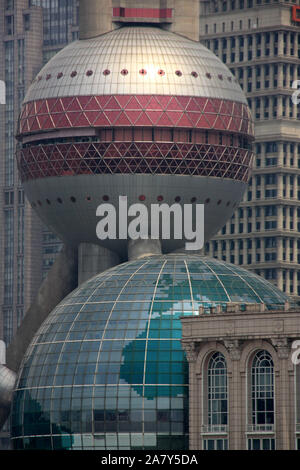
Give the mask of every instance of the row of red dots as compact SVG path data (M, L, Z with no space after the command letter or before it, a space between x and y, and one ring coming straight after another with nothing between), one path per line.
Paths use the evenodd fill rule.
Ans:
M129 71L126 69L122 69L120 73L124 76L128 75ZM139 72L141 75L146 76L147 74L147 70L142 68ZM103 70L103 75L107 76L110 75L111 71L107 69ZM165 75L165 71L161 69L157 70L158 75L163 76ZM93 75L93 70L88 70L85 75L89 77ZM190 73L192 74L190 75L196 78L200 75L196 72L194 71ZM175 74L180 77L184 74L179 70L176 70ZM51 79L53 75L49 73L45 76L47 81ZM73 78L77 76L77 71L72 71L70 75ZM57 74L56 78L58 79L62 78L64 74L61 72ZM229 82L235 81L236 82L237 80L229 76L227 78ZM211 73L207 73L205 74L206 78L211 79L212 77ZM224 78L222 74L218 74L218 76L219 80L223 80ZM37 77L37 80L40 81L44 78L41 75Z
M37 203L33 202L32 207L42 206L44 204L39 200L38 199ZM101 199L105 202L108 202L110 199L108 195L104 195ZM139 201L143 201L147 200L145 195L141 195L138 197ZM161 195L157 196L157 202L162 202L165 198ZM174 200L177 204L181 201L181 197L180 196L176 196ZM76 203L77 201L75 197L71 195L70 200L72 203ZM190 201L191 203L195 203L198 199L196 197L192 197ZM56 201L60 204L63 204L63 200L59 197ZM205 204L209 204L211 202L210 198L207 198L204 202ZM89 202L93 201L92 200L91 196L87 196L86 199ZM46 199L46 203L47 205L51 205L51 201L48 199ZM220 205L222 204L222 200L218 200L216 205ZM230 206L231 202L231 201L226 202L226 207ZM235 203L233 207L237 206L236 205Z

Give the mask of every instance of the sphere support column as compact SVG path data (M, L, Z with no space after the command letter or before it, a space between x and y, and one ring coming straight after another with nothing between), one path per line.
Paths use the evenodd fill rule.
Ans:
M145 240L140 239L136 240L129 240L128 245L128 262L133 260L142 258L146 256L158 255L162 254L161 244L161 240L155 240L149 239Z
M78 284L79 286L86 281L95 275L100 273L120 263L120 259L117 253L100 246L88 243L80 243L78 250Z

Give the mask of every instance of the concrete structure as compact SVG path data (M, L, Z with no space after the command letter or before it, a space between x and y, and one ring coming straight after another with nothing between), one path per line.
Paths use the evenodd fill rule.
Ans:
M7 349L7 366L14 371L18 371L23 357L30 343L33 336L54 307L73 290L78 286L78 276L77 269L78 265L77 250L69 247L64 247L58 257L53 267L49 273L46 280L42 283L35 300L30 307L21 325L18 329L12 341Z
M209 315L204 315L200 308L199 317L182 317L182 344L189 362L190 443L190 450L226 448L231 450L252 449L268 449L285 450L300 449L300 417L299 394L300 367L292 362L299 361L299 342L293 343L300 338L299 312L286 305L284 310L267 310L264 305L250 305L227 304L227 308L213 308ZM223 369L219 368L218 390L214 388L214 380L210 364L212 358L219 354L223 360ZM257 355L263 357L262 370L254 364Z
M182 0L153 0L150 6L148 1L144 0L92 0L88 2L81 2L79 11L80 33L80 39L91 39L114 29L125 23L139 23L158 24L163 28L198 42L199 38L199 0L187 0L183 3Z
M112 0L92 0L88 2L80 2L79 7L79 27L80 31L79 35L79 39L83 40L93 38L110 31L114 29L112 18Z
M78 248L78 285L80 285L95 275L104 271L120 263L120 257L115 253L98 245L95 245L87 243L81 243Z
M293 81L299 79L300 35L300 21L296 20L297 2L283 0L267 2L253 0L225 2L217 1L201 1L200 30L200 40L215 53L228 65L246 94L255 124L256 143L254 149L256 156L254 168L248 191L244 194L244 200L221 232L209 244L206 251L209 255L241 265L265 277L290 295L298 298L300 291L300 240L299 236L300 220L299 192L300 172L300 149L299 130L300 106L292 103Z

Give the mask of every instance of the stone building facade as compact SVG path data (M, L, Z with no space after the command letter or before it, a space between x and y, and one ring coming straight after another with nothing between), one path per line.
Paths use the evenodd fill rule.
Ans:
M208 316L204 310L197 317L182 317L183 336L182 341L189 364L189 399L190 449L195 450L203 449L212 450L224 449L237 450L247 449L252 450L285 450L300 449L300 413L299 382L300 376L299 357L300 335L299 312L286 306L286 311L273 311L265 310L264 306L231 304L224 312L221 307L212 309Z

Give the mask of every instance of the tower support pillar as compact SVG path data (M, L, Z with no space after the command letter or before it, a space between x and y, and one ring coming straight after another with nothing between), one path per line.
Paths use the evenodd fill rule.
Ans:
M78 283L79 287L81 284L97 274L98 274L120 263L119 255L103 247L89 243L80 243L78 250Z

